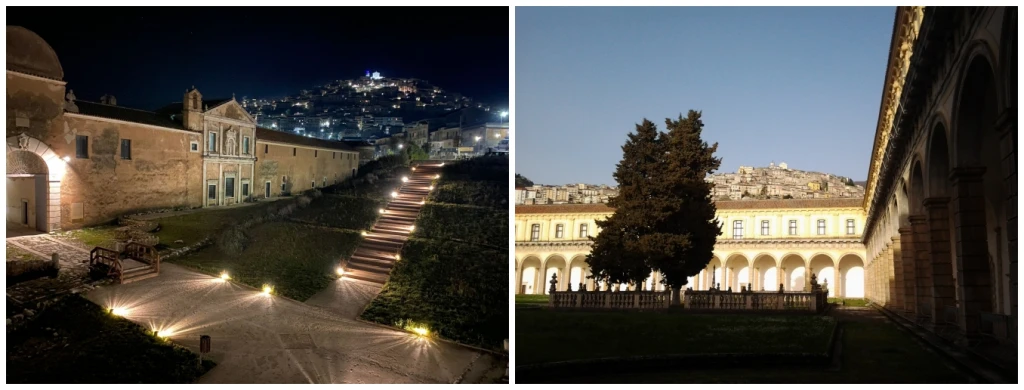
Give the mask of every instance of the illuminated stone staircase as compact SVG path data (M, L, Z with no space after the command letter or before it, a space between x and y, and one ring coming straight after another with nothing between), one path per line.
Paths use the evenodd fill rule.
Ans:
M380 284L385 283L395 262L400 260L398 256L405 242L408 238L422 206L429 193L433 181L441 171L441 163L430 163L416 166L412 174L397 192L397 197L392 197L383 214L369 231L365 233L362 241L345 265L343 279L351 279Z

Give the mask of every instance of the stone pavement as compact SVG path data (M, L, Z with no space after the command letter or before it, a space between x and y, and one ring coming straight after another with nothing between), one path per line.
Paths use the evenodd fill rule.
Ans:
M312 306L277 296L265 296L249 288L230 283L171 264L163 264L160 276L126 285L102 286L84 295L90 300L105 307L118 306L128 310L127 318L152 329L168 332L172 341L198 352L199 335L211 335L211 353L206 356L219 364L200 379L199 383L448 383L496 379L504 372L504 366L489 354L353 320L349 313L339 314L329 309Z
M80 287L88 282L88 266L89 252L84 248L68 241L41 233L33 235L25 235L7 238L6 243L42 259L49 260L54 252L60 255L60 270L56 279L42 278L7 286L6 290L8 297L12 298L21 303L25 303L48 298L71 290Z

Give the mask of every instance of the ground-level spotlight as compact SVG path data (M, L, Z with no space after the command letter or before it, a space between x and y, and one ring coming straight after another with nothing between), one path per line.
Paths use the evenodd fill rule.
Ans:
M425 337L429 334L429 330L423 327L416 327L411 330L421 337Z
M173 332L169 330L155 330L156 336L162 338L167 338L173 335Z
M434 178L437 179L441 178L440 177L439 173L438 175L437 173Z
M443 167L445 164L444 162L443 162L439 165Z
M403 181L401 182L408 182L409 179L407 178L409 177L403 176L401 180Z
M411 170L414 171L416 170L416 167L411 167Z
M367 236L368 234L368 232L364 230L362 232L361 230L361 235L363 236Z
M398 194L398 192L393 191L391 194L391 195L393 198L397 198Z
M125 308L121 307L112 307L114 308L110 308L110 313L116 316L120 316L122 317L127 315L129 311Z
M343 267L337 267L336 272L339 276L343 276L345 272L345 271Z
M395 260L397 261L401 260L400 255L401 254L396 254L395 256Z
M434 189L434 185L433 187L432 185L428 187L428 190L432 191Z
M272 293L273 289L273 287L269 285L264 285L262 289L262 293L263 295L268 296Z
M381 208L380 210L379 208L379 212L380 214L384 214L386 213L385 209Z
M412 232L415 230L415 225L411 225L409 229L411 233Z
M225 281L230 279L230 277L226 271L224 272L222 272L219 277L221 280Z
M424 205L425 204L425 200L421 200L420 205Z

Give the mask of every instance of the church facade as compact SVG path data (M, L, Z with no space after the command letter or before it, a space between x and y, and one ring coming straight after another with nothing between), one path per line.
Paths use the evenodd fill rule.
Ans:
M355 174L360 162L358 151L345 144L309 138L258 128L254 119L233 99L205 99L195 87L184 91L181 101L152 112L119 106L114 97L104 96L99 102L79 101L63 79L63 71L56 54L39 36L21 27L7 26L7 223L49 232L103 223L127 213L158 209L225 206L263 198L276 197L335 184Z

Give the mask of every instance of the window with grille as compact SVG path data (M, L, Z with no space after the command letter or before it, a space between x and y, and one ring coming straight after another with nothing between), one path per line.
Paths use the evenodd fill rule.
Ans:
M733 239L742 239L743 237L743 221L734 221L733 226Z
M846 222L846 234L851 235L857 234L855 232L855 220L853 219L848 219Z
M765 220L761 221L761 234L762 236L766 236L770 235L770 223L768 220Z
M556 227L555 238L563 238L564 232L564 225L562 224L557 224Z
M796 235L797 233L797 221L795 220L789 220L789 225L788 229L789 231L789 235Z
M820 235L825 235L826 233L826 220L824 219L821 219L817 220L817 234Z
M538 241L540 236L540 225L538 224L533 224L531 227L531 236L530 240L533 241Z

